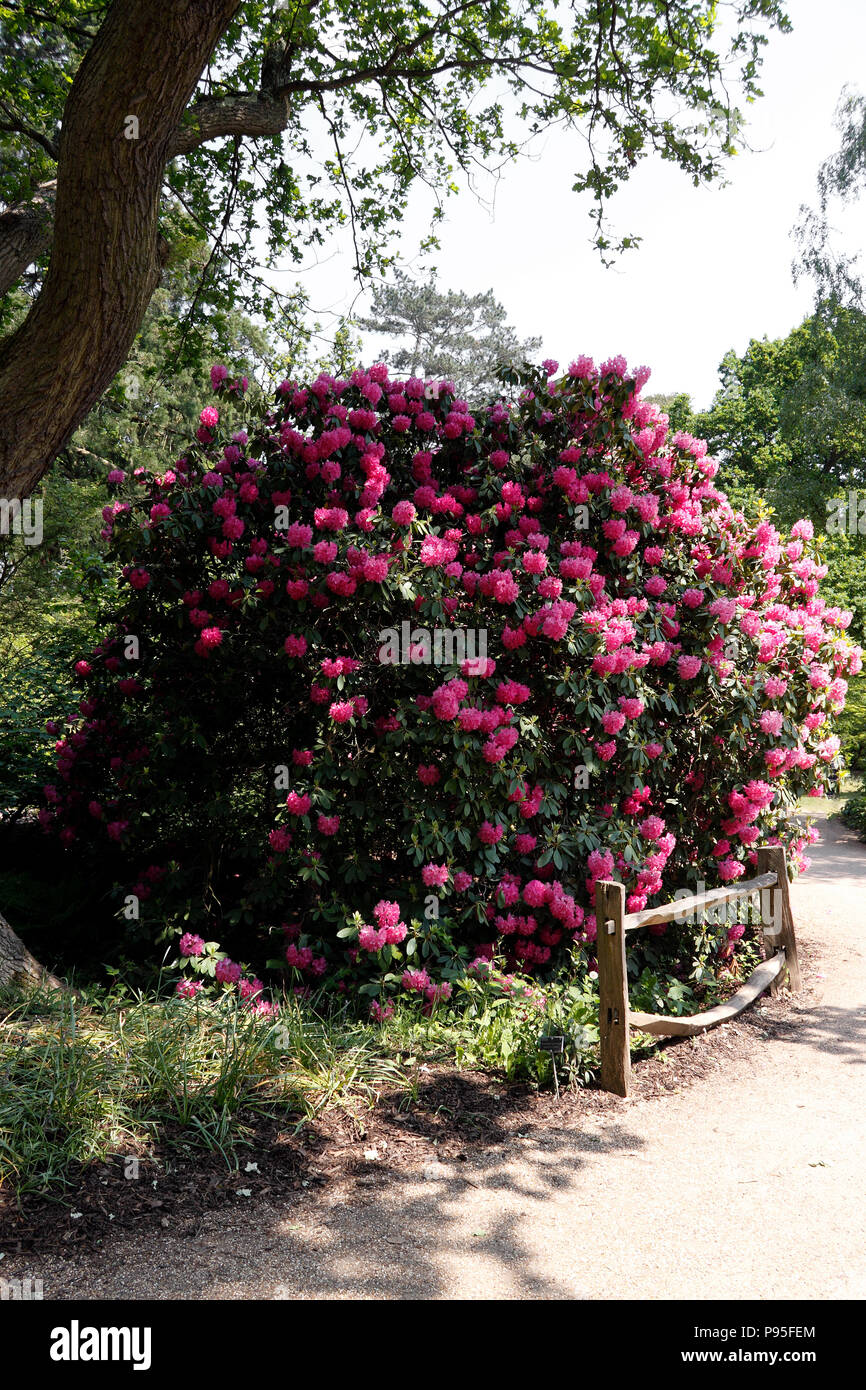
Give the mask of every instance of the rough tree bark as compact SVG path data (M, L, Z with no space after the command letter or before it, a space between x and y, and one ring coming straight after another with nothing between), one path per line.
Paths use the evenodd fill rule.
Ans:
M159 245L158 218L164 171L182 115L219 36L239 6L237 0L115 0L70 88L60 137L52 254L42 291L23 325L0 348L0 496L28 496L49 464L122 366L156 285L167 248ZM126 139L126 117L138 117L139 139Z
M56 988L65 988L62 982L47 971L35 959L9 926L4 917L0 913L0 988L14 985L24 989L34 988L41 985Z

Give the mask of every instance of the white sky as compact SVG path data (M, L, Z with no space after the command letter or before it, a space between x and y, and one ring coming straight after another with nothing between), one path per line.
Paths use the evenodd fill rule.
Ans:
M645 363L654 371L646 392L688 391L699 409L708 405L716 388L718 363L730 347L742 353L751 337L786 335L810 311L813 289L805 281L795 288L790 271L795 247L790 235L801 203L815 204L817 166L839 143L831 120L843 85L862 86L866 48L865 0L788 0L793 33L769 38L760 83L766 95L748 109L746 137L751 148L728 163L728 187L694 188L686 175L657 159L643 163L609 208L616 231L642 235L641 248L624 254L615 270L605 270L590 245L589 201L569 192L574 170L584 158L580 137L556 132L538 141L532 159L513 163L498 186L493 216L465 189L448 200L436 262L440 287L475 293L492 288L521 337L542 337L540 357L553 356L563 365L583 351L597 359L622 352L633 367ZM357 296L347 246L301 277L317 310L365 312L369 296ZM412 268L429 213L421 192L402 231L402 258ZM866 207L837 218L849 252L866 244ZM371 361L383 340L366 337ZM275 283L287 288L291 277L274 276Z

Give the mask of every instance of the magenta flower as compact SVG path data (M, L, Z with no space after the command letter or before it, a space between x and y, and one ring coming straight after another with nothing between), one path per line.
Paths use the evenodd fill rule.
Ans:
M684 681L694 679L700 671L703 664L700 657L694 656L680 656L677 661L677 667L680 678Z
M383 1005L375 999L370 1006L370 1014L374 1021L378 1023L384 1023L394 1015L394 1006L392 1002L388 1001Z
M432 863L425 865L422 869L422 880L426 886L442 886L448 881L449 873L447 865L437 865Z
M329 712L330 718L336 723L345 723L349 721L355 713L354 705L350 702L335 702L330 705Z
M765 710L761 715L759 720L760 726L763 732L770 735L777 735L781 733L783 724L783 716L779 711L771 710Z
M384 931L364 924L360 929L358 938L360 947L364 950L371 953L379 951L386 943L386 936Z
M426 971L422 970L407 970L402 973L401 982L405 990L412 991L423 992L431 983L429 976Z
M504 834L505 827L500 823L495 826L485 819L478 832L478 838L484 844L492 846L500 842Z

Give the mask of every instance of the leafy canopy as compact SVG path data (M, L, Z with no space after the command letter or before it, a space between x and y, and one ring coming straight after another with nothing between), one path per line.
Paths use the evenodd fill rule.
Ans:
M166 179L167 216L173 238L209 236L230 276L206 268L195 311L233 301L276 320L281 304L252 263L250 248L257 230L265 228L267 264L284 257L298 264L340 228L352 231L359 274L387 263L389 237L403 216L411 186L420 181L434 193L434 224L458 174L503 167L534 134L557 124L578 131L573 188L595 200L596 243L606 257L636 238L610 239L603 206L639 160L654 150L686 171L696 183L718 178L724 158L734 153L740 115L733 100L753 101L767 32L791 28L778 0L633 0L627 7L610 0L578 0L568 9L533 0L428 1L408 7L402 0L324 0L320 3L257 3L240 4L203 73L183 127L190 149L170 162ZM0 4L0 59L5 73L0 112L0 202L19 205L55 176L63 106L75 73L111 6L84 0L45 0ZM269 103L283 104L283 129L264 139L259 119ZM235 131L212 144L206 131Z

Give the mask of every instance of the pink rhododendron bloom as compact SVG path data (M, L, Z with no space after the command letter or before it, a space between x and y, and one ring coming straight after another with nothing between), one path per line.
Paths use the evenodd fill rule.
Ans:
M377 952L386 944L386 940L384 932L369 925L364 925L360 928L358 940L360 947L364 950L370 952Z
M733 881L743 876L745 872L745 866L741 863L735 860L729 858L720 861L718 867L719 876L723 882L728 882Z
M187 932L181 936L179 944L179 950L181 955L187 957L195 957L199 956L203 953L205 945L204 939L200 936L196 934Z
M299 947L292 942L286 947L285 956L288 964L295 969L307 970L311 967L314 955L313 949L309 946Z
M394 1005L389 1001L382 1005L378 1000L373 1000L370 1006L370 1014L374 1022L381 1024L393 1017L394 1011Z
M637 719L644 712L645 706L643 700L637 698L621 697L618 701L619 708L626 717L631 720Z
M505 828L501 823L494 826L486 819L482 824L478 832L478 838L483 844L492 845L499 843L503 836Z
M762 808L770 805L775 795L774 789L765 782L758 779L747 782L744 788L745 795L752 804Z
M650 816L640 823L639 828L642 835L645 839L652 841L659 840L664 832L665 826L664 822L659 816Z
M200 645L207 650L213 650L222 644L223 638L223 631L218 627L208 627L201 630L199 641L196 645Z
M387 928L396 927L400 919L400 908L397 902L385 900L381 900L375 904L373 911L380 928Z
M407 970L402 973L401 982L405 990L422 992L429 986L431 982L426 970L421 970Z
M348 513L345 509L337 507L330 508L317 508L314 513L314 520L316 528L335 531L343 529L348 523Z
M551 890L547 885L536 879L527 883L523 890L523 899L530 906L535 907L539 907L547 901L551 894Z
M302 549L308 548L312 541L313 531L310 525L294 521L285 531L285 543L290 547Z
M364 560L363 576L368 582L381 583L387 578L389 565L387 556L369 556Z
M701 658L694 656L680 656L677 661L677 667L679 675L682 680L690 680L695 678L701 670L702 664Z
M447 865L438 865L431 863L422 867L422 877L423 883L427 886L442 886L448 881L449 871Z
M783 717L780 712L767 710L762 713L759 720L760 726L764 733L773 735L777 735L781 733L783 722Z
M355 712L352 702L335 702L330 705L329 712L329 717L336 723L346 723L353 717Z
M526 702L530 697L531 692L528 686L515 681L509 680L498 685L496 691L496 700L503 704L521 704Z

